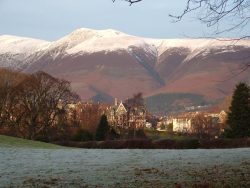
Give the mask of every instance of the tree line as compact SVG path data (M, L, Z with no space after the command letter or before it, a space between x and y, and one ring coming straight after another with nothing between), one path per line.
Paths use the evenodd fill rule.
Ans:
M115 139L120 137L116 130L109 126L105 112L108 105L88 102L84 103L80 102L80 97L74 92L72 90L69 82L62 79L55 78L44 72L40 71L33 74L26 74L6 69L0 69L0 134L8 135L27 139L44 141L48 142L65 141L82 141ZM130 107L138 103L142 103L142 98L140 94L129 100Z
M130 137L134 138L136 132L121 133L109 126L105 112L106 106L102 104L91 104L78 103L80 100L79 96L71 90L70 83L64 80L55 78L48 74L41 71L33 74L26 74L4 69L0 69L0 134L5 134L28 139L45 141L49 142L65 140L83 141L94 140L118 139L121 138L125 139ZM233 138L248 137L250 136L250 87L245 83L239 83L236 87L232 99L231 107L229 109L224 136ZM194 122L194 128L197 135L203 135L215 131L214 127L210 126L212 119L205 118L202 115L197 117ZM139 105L143 105L143 99L141 93L126 101L128 108ZM145 134L139 130L135 137L139 137L146 138ZM75 108L68 108L73 104L80 104Z
M56 137L60 137L66 134L66 122L67 115L65 110L67 105L80 99L79 96L71 90L69 82L64 80L55 78L44 72L39 72L29 75L5 69L0 69L0 127L1 133L9 134L10 135L35 140L40 139L51 140Z

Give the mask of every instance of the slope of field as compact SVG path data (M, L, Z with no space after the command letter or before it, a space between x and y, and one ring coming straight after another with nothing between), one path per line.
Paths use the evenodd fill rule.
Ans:
M56 149L63 148L63 147L51 144L35 141L34 141L18 138L8 136L0 135L0 151L2 147L3 148L26 148L49 149Z

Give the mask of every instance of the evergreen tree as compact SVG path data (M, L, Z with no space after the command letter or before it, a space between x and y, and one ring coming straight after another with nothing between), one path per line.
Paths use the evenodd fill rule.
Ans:
M100 122L96 131L96 140L98 141L102 141L106 139L109 131L109 127L106 115L102 115Z
M249 86L245 83L240 83L236 85L236 88L234 92L230 108L229 109L228 117L227 122L228 128L225 133L227 137L246 137L250 136L250 90Z

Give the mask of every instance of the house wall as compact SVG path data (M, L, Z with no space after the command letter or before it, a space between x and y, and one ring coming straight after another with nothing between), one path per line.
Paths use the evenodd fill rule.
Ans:
M191 119L185 118L174 118L173 121L173 131L176 132L191 132Z

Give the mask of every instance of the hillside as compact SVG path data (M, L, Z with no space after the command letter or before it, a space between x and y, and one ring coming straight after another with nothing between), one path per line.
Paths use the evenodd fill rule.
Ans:
M184 111L186 107L197 106L202 106L209 105L209 102L205 100L203 96L195 94L185 93L166 93L164 94L159 94L146 98L145 102L149 112L157 114L161 114L163 115L168 114L174 112L179 112Z
M249 60L250 46L250 40L241 40L236 43L228 40L204 39L151 39L133 36L112 29L104 30L94 30L81 28L58 40L51 42L5 35L0 36L0 67L6 67L31 73L42 70L56 77L62 78L70 81L74 90L80 95L83 100L91 100L105 102L111 102L115 97L124 100L136 93L141 92L147 97L171 93L188 93L194 96L201 96L210 103L225 98L231 94L235 85L238 81L250 82L250 71L249 69L239 75L238 74Z

